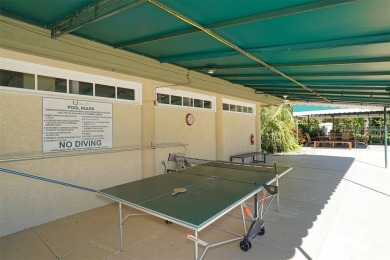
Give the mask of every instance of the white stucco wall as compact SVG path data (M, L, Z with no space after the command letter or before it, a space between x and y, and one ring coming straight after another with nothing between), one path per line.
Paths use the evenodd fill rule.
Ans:
M7 160L7 158L27 158L42 155L42 97L29 94L0 92L0 158L6 161L0 162L0 167L2 168L90 188L95 189L100 189L135 180L141 179L141 151L131 151L97 154L84 154L61 157L39 159ZM1 172L0 177L0 206L0 236L4 235L82 211L100 206L108 202L100 197L95 193ZM113 148L140 146L141 129L140 124L140 106L129 104L113 104Z
M210 159L212 160L216 158L215 118L215 111L200 110L183 108L167 107L156 107L155 119L156 143L179 143L188 144L186 152L182 147L160 150L156 151L157 167L163 160L167 160L167 153L183 153L191 157ZM185 118L188 113L194 114L195 120L194 124L190 126L186 123ZM157 172L161 174L162 167L158 167L159 171Z
M254 115L227 112L223 112L223 129L224 160L230 160L230 156L238 154L256 151L257 144L255 139L254 145L251 145L250 141L250 137L252 133L255 137L259 134L256 131L256 119Z

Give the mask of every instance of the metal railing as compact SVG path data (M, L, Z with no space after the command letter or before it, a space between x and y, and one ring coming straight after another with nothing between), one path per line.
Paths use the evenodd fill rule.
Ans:
M339 132L349 131L353 133L355 135L365 135L379 137L382 139L384 136L384 127L382 126L370 126L372 127L368 127L365 131L364 127L356 127L352 128L344 127L338 128Z

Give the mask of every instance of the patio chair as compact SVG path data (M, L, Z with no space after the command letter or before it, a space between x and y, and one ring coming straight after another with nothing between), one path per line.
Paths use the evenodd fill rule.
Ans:
M336 132L332 131L330 133L330 140L333 141L337 141L337 136Z
M350 132L349 131L346 131L342 132L342 135L341 140L344 142L352 142L354 145L354 142L353 137L352 137Z
M306 147L312 143L312 141L310 135L307 133L305 133L306 137L306 141L305 145Z
M350 141L351 137L350 136L350 132L346 131L342 132L342 141Z

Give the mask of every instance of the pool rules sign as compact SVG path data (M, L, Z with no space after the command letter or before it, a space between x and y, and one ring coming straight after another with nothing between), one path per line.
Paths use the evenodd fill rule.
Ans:
M108 103L95 102L76 100L52 98L43 98L43 153L97 149L112 148L112 104Z

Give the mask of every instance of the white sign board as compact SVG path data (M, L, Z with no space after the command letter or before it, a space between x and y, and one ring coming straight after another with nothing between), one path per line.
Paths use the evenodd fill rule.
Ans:
M43 98L43 153L95 149L112 148L112 104L108 103L95 102L76 100L52 98Z

